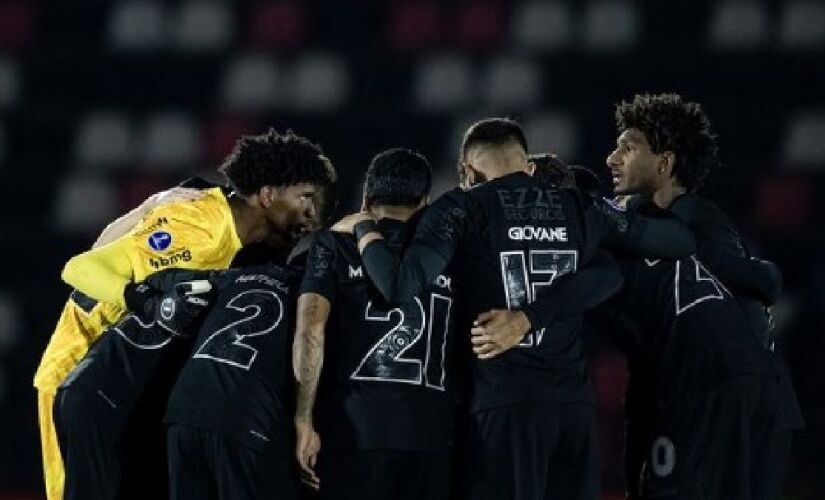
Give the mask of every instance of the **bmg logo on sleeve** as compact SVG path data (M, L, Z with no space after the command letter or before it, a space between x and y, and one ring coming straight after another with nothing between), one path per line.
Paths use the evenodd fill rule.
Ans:
M149 235L147 242L149 246L156 251L163 251L167 249L171 246L172 240L171 234L165 231L157 231Z

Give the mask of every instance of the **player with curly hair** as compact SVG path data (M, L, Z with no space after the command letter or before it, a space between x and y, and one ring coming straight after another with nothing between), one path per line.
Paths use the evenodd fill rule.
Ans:
M333 183L329 160L324 157L318 146L290 131L283 134L271 129L264 134L243 136L219 169L234 191L228 195L220 188L206 189L199 198L159 206L151 210L126 234L109 243L73 257L65 266L62 277L75 290L65 308L36 374L35 384L39 391L40 421L49 500L64 497L64 475L54 422L61 410L56 407L55 393L67 375L106 328L121 319L127 311L151 312L159 291L141 283L151 274L171 268L192 269L222 269L228 267L237 252L246 244L270 240L274 234L280 243L290 243L316 223L314 197L325 187ZM66 492L71 481L72 464L66 463Z
M780 495L783 471L789 452L790 430L801 425L798 407L785 368L771 350L772 342L765 307L775 302L779 293L779 272L773 264L753 258L727 216L715 204L696 194L709 173L720 166L717 137L702 106L674 94L640 95L616 105L617 146L607 158L617 196L632 196L627 210L675 216L687 223L697 236L697 255L679 261L628 259L620 260L625 286L610 306L600 328L619 345L628 358L630 377L625 408L627 422L625 467L629 499L657 498L748 499L776 500Z

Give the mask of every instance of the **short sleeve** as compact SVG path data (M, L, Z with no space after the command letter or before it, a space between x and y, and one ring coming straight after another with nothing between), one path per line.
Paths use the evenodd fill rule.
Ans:
M299 293L315 293L323 296L332 303L334 301L337 289L337 277L335 269L336 253L336 243L333 235L328 231L321 231L314 240L309 249L306 266Z

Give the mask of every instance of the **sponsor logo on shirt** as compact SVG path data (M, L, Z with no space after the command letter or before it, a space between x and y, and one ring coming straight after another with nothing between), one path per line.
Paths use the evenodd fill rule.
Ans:
M170 255L151 258L148 259L149 264L156 269L160 269L164 267L173 266L182 262L188 262L192 260L191 250L185 249Z
M511 240L518 241L536 241L559 242L568 242L568 237L566 227L558 227L550 228L546 227L524 226L514 226L509 228L508 235Z
M363 270L362 266L357 266L359 267L355 268L351 265L349 265L348 268L349 273L349 277L350 279L359 278L363 278Z
M171 234L165 231L156 231L149 235L147 242L152 249L156 251L163 251L170 247L172 242L172 238Z
M618 211L624 212L626 211L626 207L615 200L610 198L604 197L603 196L604 201L610 206L613 208Z

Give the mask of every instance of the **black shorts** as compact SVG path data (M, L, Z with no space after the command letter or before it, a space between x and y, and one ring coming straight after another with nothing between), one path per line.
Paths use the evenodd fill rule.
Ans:
M167 430L170 494L171 500L253 500L260 499L283 500L294 500L298 498L297 479L293 455L263 453L215 433L179 425L170 425Z
M118 498L121 475L119 440L124 424L124 419L116 405L101 392L94 394L76 387L58 389L53 410L53 417L65 470L64 500L102 500Z
M463 498L498 500L502 499L525 500L597 500L599 493L598 453L595 427L596 413L592 403L536 403L476 412L472 415L466 448L463 452Z
M390 450L356 451L348 453L323 453L323 447L319 459L318 473L321 483L319 497L326 500L383 500L387 499L400 500L448 500L450 495L451 455L447 453Z
M791 432L781 424L779 382L776 377L738 376L724 382L702 397L692 402L682 403L661 411L648 443L648 455L645 460L642 472L641 494L644 499L693 500L779 500L789 452Z

